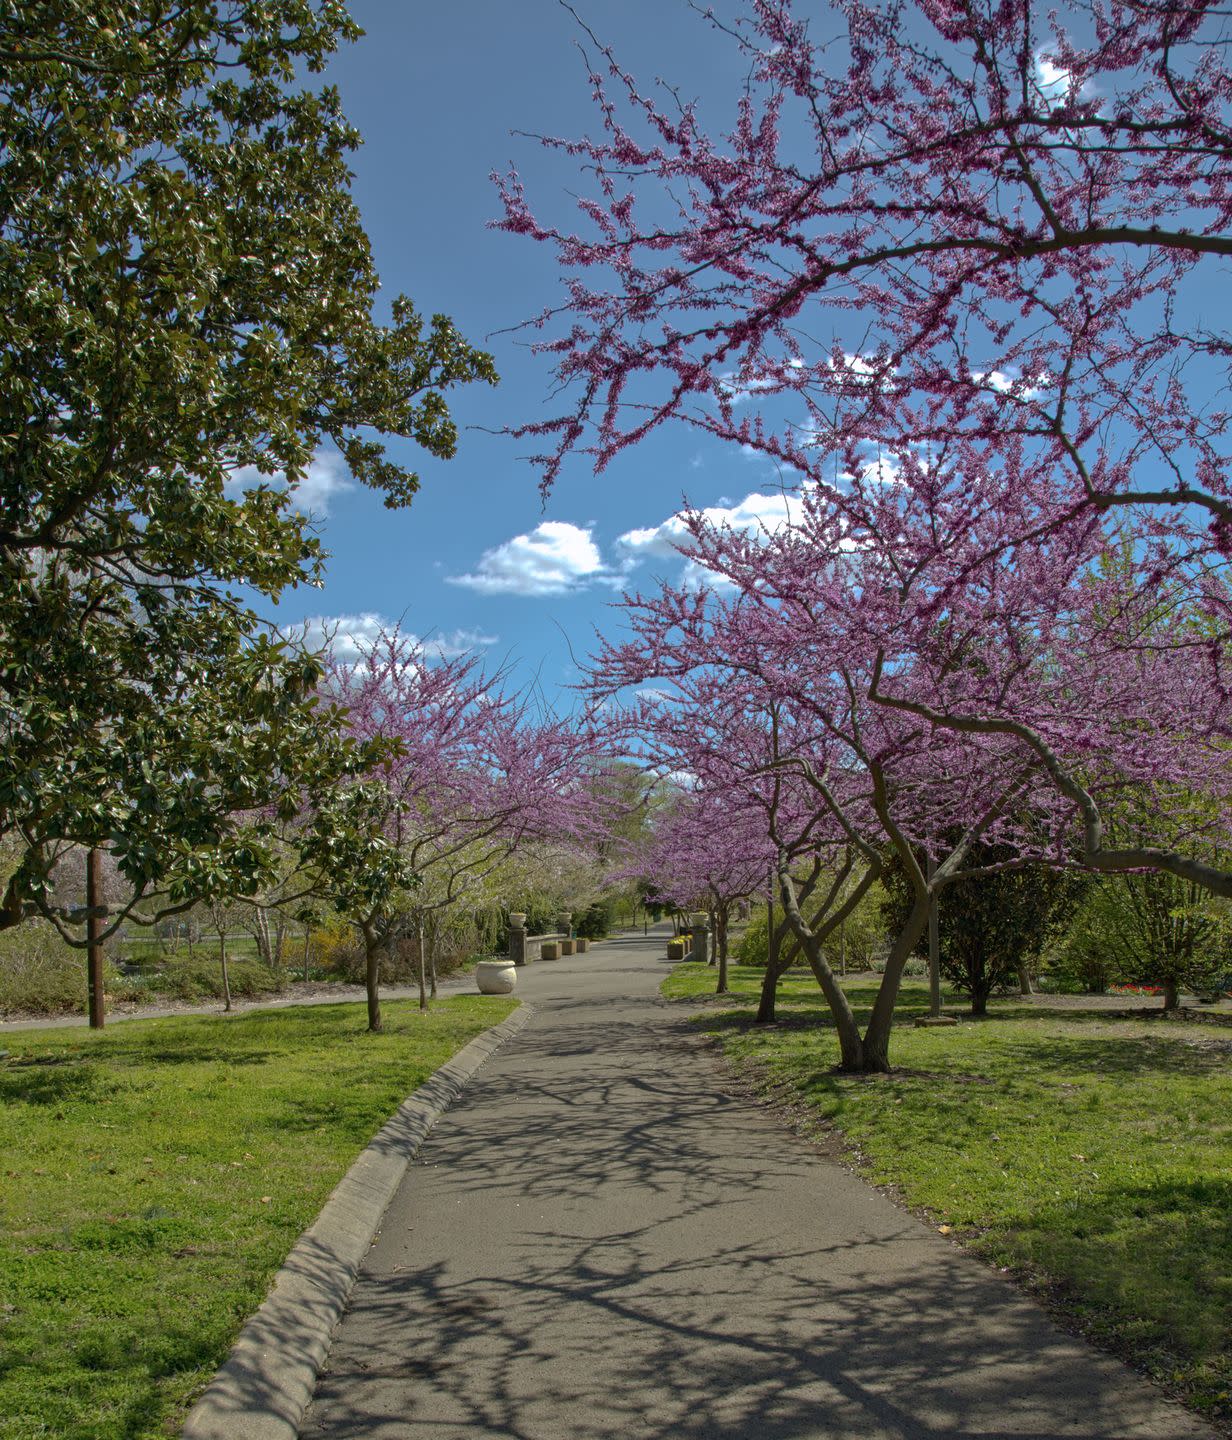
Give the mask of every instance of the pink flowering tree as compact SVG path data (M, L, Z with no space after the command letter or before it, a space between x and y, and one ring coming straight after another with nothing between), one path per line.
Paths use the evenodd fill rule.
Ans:
M1078 506L1152 505L1184 527L1209 522L1220 554L1232 509L1228 472L1227 335L1209 322L1208 294L1220 283L1232 216L1232 74L1224 57L1221 8L1209 3L1143 5L1071 0L1045 12L1028 0L994 6L949 0L895 6L840 0L821 13L794 0L747 0L727 26L708 11L699 16L745 54L749 81L731 98L727 130L711 132L674 88L643 87L593 35L587 55L599 129L581 140L543 140L577 158L583 171L574 226L540 215L514 173L502 180L503 228L554 247L569 291L563 307L540 318L569 409L533 429L551 444L540 457L549 486L569 451L585 449L600 467L661 423L679 422L750 447L828 488L879 460L922 484L921 460L943 451L962 486L1008 478L1015 492L1005 522L1059 524ZM971 503L998 504L995 487Z
M955 879L987 870L973 861L976 840L998 846L997 866L1086 864L1107 871L1162 867L1219 887L1226 879L1194 856L1147 846L1112 848L1103 841L1103 816L1144 793L1192 840L1228 821L1228 699L1218 675L1222 649L1183 569L1175 592L1143 589L1133 555L1108 549L1098 525L1057 532L1007 568L985 554L978 535L951 534L946 584L934 565L917 585L909 548L894 548L872 529L858 537L821 501L807 503L804 524L769 538L716 528L694 515L691 556L723 581L731 598L672 588L631 605L634 638L604 650L597 673L608 688L667 677L685 702L647 720L655 736L709 777L723 764L765 795L769 833L777 847L781 900L832 1006L847 1068L884 1068L897 985L938 893ZM914 905L894 943L870 1025L862 1037L794 892L792 836L844 841L863 859L866 889L888 848L898 856L914 892ZM1209 802L1195 812L1194 788ZM782 785L793 778L790 805Z
M379 979L381 959L390 946L421 928L427 910L451 906L522 843L547 838L586 840L594 829L593 788L586 784L593 756L593 739L586 723L534 716L525 700L503 691L500 676L485 676L474 656L435 660L413 639L394 629L362 649L358 660L331 664L331 687L357 740L386 744L388 757L370 780L337 793L334 803L350 841L319 857L323 882L337 910L355 923L364 937L370 1030L380 1030Z
M821 46L802 8L785 0L752 0L725 35L748 56L750 77L723 135L703 131L696 108L643 91L602 45L590 52L601 130L572 146L587 174L575 228L540 218L513 175L504 182L505 228L555 247L569 290L562 311L541 316L561 389L572 407L541 426L545 486L571 451L587 452L599 468L661 424L680 423L760 453L797 479L809 507L804 544L778 555L774 594L789 608L820 573L834 599L847 580L842 551L878 554L877 612L862 602L861 643L873 661L864 698L955 734L1012 739L1080 822L1079 851L1097 869L1158 866L1227 895L1232 877L1166 845L1113 845L1086 761L1110 737L1121 746L1112 791L1136 768L1146 784L1222 787L1216 757L1224 727L1227 591L1219 576L1229 531L1225 337L1200 318L1212 266L1227 252L1228 79L1214 7L1068 5L1042 19L1031 4L884 7L842 0ZM1133 581L1083 619L1089 575L1121 543ZM1104 709L1084 716L1050 674L1076 660ZM1183 776L1170 755L1119 743L1136 728L1158 740L1178 725L1187 736ZM1180 632L1134 611L1134 590L1164 594ZM751 561L710 554L721 574ZM1108 612L1124 615L1119 638L1103 623Z
M832 1010L844 1069L885 1070L895 1001L904 965L919 938L935 892L962 873L973 840L1012 829L1006 807L1022 790L1024 774L1004 743L939 737L933 726L871 704L867 698L867 659L837 645L822 651L817 635L804 642L781 607L666 587L656 596L629 603L634 639L606 647L596 665L596 683L609 688L670 680L677 703L658 703L646 721L651 744L689 766L701 784L731 789L760 811L784 909ZM893 946L869 1026L862 1033L849 1000L826 957L824 942L879 875L886 846L894 847L917 882L917 902ZM811 915L802 903L799 870L810 862L806 897L812 896ZM816 889L823 858L833 881ZM962 814L959 842L944 840ZM920 863L925 852L938 854L935 870ZM844 885L855 869L857 882L849 892Z
M654 830L639 858L640 873L651 878L651 895L680 909L702 911L709 915L717 970L716 994L728 990L729 930L733 906L763 887L774 859L763 816L738 786L698 784L675 805L658 813Z

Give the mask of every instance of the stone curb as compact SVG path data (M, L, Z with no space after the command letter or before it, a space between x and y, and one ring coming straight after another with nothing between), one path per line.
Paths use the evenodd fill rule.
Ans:
M245 1324L228 1357L189 1414L182 1431L183 1440L295 1440L334 1332L387 1206L432 1125L455 1100L486 1060L524 1027L534 1011L525 1002L509 1018L475 1038L424 1082L401 1106L350 1167L310 1227L300 1236L274 1280L267 1298Z

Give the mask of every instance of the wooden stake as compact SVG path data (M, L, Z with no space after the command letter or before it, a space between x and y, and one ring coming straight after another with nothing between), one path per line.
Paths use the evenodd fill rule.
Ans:
M90 848L87 857L87 907L89 911L87 922L87 964L89 1003L89 1028L101 1029L104 1025L105 1005L103 964L104 954L100 938L104 925L104 917L101 912L104 904L104 893L102 877L102 854L97 848Z

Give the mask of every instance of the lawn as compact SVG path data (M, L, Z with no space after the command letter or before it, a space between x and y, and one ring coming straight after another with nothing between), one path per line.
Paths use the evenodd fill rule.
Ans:
M475 995L445 999L423 1015L411 1001L384 1005L386 1033L368 1036L361 1004L302 1007L226 1019L209 1017L126 1022L105 1031L25 1031L0 1036L10 1053L0 1064L0 1438L58 1437L69 1440L130 1440L173 1433L184 1408L224 1358L244 1318L259 1304L279 1263L366 1142L408 1094L468 1040L508 1015L514 1002Z
M928 1008L925 985L906 983L890 1054L897 1072L880 1078L836 1074L837 1049L823 1001L811 976L784 982L777 1026L758 1029L751 1022L762 971L734 966L731 997L716 997L697 1023L717 1038L734 1064L779 1098L806 1102L808 1119L841 1132L853 1162L870 1180L895 1187L904 1200L998 1266L1006 1267L1065 1311L1088 1333L1163 1381L1212 1419L1232 1420L1232 1030L1206 1025L1110 1019L1093 1012L1045 1010L1017 1000L994 1001L990 1018L949 1029L915 1030L909 1020ZM689 962L675 968L662 987L670 997L696 997L713 992L715 971ZM871 982L855 980L847 988L865 1018L876 992Z

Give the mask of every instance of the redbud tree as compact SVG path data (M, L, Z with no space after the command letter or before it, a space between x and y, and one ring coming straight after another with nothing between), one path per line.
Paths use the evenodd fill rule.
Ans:
M748 57L748 84L731 100L728 130L710 130L676 88L648 92L596 41L588 59L601 129L580 141L544 140L581 158L585 178L574 229L542 217L513 174L502 182L505 228L555 248L568 291L563 306L538 317L567 408L538 427L545 487L570 453L585 452L599 469L661 425L678 423L762 454L799 485L811 512L789 544L724 539L699 557L742 590L792 617L784 652L825 613L844 610L860 701L966 740L953 754L985 754L995 738L1050 816L1051 843L1101 870L1159 867L1228 895L1232 876L1166 844L1109 844L1106 803L1136 781L1166 808L1184 808L1184 790L1225 791L1220 752L1226 741L1228 418L1217 398L1226 385L1227 338L1202 317L1203 292L1226 251L1229 78L1214 6L1071 3L1043 16L1031 4L877 6L842 0L819 18L787 0L752 0L731 19L705 14ZM851 557L877 562L854 582Z
M469 885L492 872L518 845L540 839L590 840L596 824L594 787L588 784L594 756L594 740L586 724L535 715L524 698L504 691L502 675L485 675L474 655L442 660L396 629L361 647L358 660L333 661L330 693L346 709L348 729L357 741L385 747L383 763L360 782L337 791L319 860L323 886L339 912L355 923L364 937L369 1029L380 1030L379 980L381 960L391 946L422 924L424 907L450 905Z

